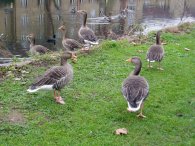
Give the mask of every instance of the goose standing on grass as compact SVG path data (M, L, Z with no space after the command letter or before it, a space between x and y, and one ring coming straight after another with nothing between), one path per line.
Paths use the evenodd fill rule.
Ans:
M35 39L34 34L29 34L28 36L27 34L27 38L30 42L30 51L31 55L44 54L45 54L48 50L50 50L45 47L41 45L35 45Z
M120 37L120 36L116 34L116 33L112 31L112 25L114 24L110 23L108 26L108 28L106 34L107 35L107 39L116 40Z
M81 42L86 44L95 45L99 44L99 43L95 34L93 30L89 28L86 24L87 18L87 12L83 10L80 10L76 12L80 14L83 16L83 23L78 32L78 35Z
M142 63L139 57L133 57L127 60L127 61L132 63L135 65L135 69L134 69L133 73L130 74L124 81L122 87L122 91L123 95L127 101L128 105L128 106L127 110L130 112L135 112L139 110L141 107L141 111L140 114L136 115L139 117L145 117L142 112L144 101L147 97L149 92L149 87L148 83L144 77L140 76L139 77L140 70L141 72Z
M164 49L162 45L161 44L160 39L160 35L161 31L158 31L156 35L156 44L151 46L148 51L147 54L147 58L146 56L148 63L149 61L149 68L150 68L152 67L150 63L153 62L157 61L159 62L159 66L158 68L159 70L163 70L161 67L160 61L161 62L164 56Z
M73 51L71 52L75 51L77 51L75 50L80 48L83 49L83 45L75 40L73 39L66 38L66 30L64 25L60 26L59 28L57 28L63 32L63 35L62 44L66 51Z
M61 56L61 66L55 66L46 71L44 75L31 85L27 91L31 93L36 92L39 90L54 90L54 97L57 103L62 104L64 104L64 100L63 99L60 95L60 93L61 89L69 83L73 78L73 69L71 65L69 64L67 60L71 58L72 59L76 61L76 58L78 57L74 56L71 52L65 52L65 54Z

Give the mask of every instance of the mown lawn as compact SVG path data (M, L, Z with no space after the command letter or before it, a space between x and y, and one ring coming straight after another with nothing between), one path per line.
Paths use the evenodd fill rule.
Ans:
M76 64L72 64L74 69L74 79L72 83L62 90L62 95L65 99L66 105L57 105L54 101L52 92L39 92L35 94L30 94L25 91L35 78L46 70L49 66L38 67L28 65L24 70L31 72L22 77L22 80L17 81L11 77L0 83L0 145L4 146L29 145L53 145L94 145L98 146L105 145L127 145L195 145L195 111L194 113L195 105L195 26L190 33L182 33L178 34L162 33L162 40L167 43L164 47L166 54L162 64L164 71L160 71L155 68L155 63L153 69L148 69L145 57L148 47L155 42L155 37L150 36L147 43L135 45L129 44L126 40L117 42L107 41L103 42L95 51L88 55L80 56ZM144 119L137 118L135 113L130 113L126 110L127 104L121 93L121 86L123 81L133 69L133 65L124 61L133 56L138 56L142 59L143 67L141 73L148 81L150 86L150 93L145 103L144 114L148 117ZM112 134L116 129L125 127L129 133L126 135L119 136ZM185 51L184 48L189 48L191 51Z

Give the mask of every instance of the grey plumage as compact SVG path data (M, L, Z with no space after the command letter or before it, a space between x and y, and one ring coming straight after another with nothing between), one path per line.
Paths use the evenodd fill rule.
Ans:
M32 84L31 89L35 89L41 86L46 85L52 85L52 88L56 90L60 90L61 89L71 81L73 77L73 70L71 65L67 63L68 64L66 64L62 66L56 66L51 68L45 72L45 74L34 83Z
M71 51L73 51L78 50L78 49L83 47L84 46L75 40L73 39L63 39L62 42L63 47L68 50Z
M70 58L71 58L71 53L70 53L63 55L61 58L61 66L55 66L46 71L44 75L41 77L35 82L32 85L29 89L30 89L29 91L38 89L42 86L47 85L51 85L51 88L55 90L59 90L61 89L70 82L73 78L73 69L71 65L66 61Z
M135 68L132 74L129 75L124 81L122 87L122 93L126 100L127 100L129 108L132 110L135 109L135 111L139 110L140 106L145 99L147 98L149 91L149 87L148 83L144 77L139 76L140 71L142 66L140 58L136 57L134 57L127 61L134 63L132 64L135 64Z
M33 55L40 54L44 54L49 50L47 48L41 45L35 45L35 38L33 34L28 35L27 37L30 42L30 50L29 50L32 56Z
M164 49L160 42L160 33L162 32L158 31L156 35L156 44L151 46L148 51L147 53L147 57L146 57L149 62L151 62L156 61L161 62L162 58L163 60L164 54Z
M75 40L74 39L66 38L65 32L66 34L65 27L63 24L62 26L57 29L61 30L64 34L63 35L62 44L66 51L74 51L78 49L83 47L83 45Z
M108 32L107 33L107 38L113 40L117 40L119 37L119 35L118 35L114 32L111 30Z
M78 32L78 34L79 38L82 43L86 43L85 40L86 40L92 43L97 43L97 38L93 30L89 28L86 24L87 18L87 12L83 10L81 10L77 11L77 12L83 15L83 23Z
M145 78L138 76L132 75L130 76L123 82L122 91L123 94L126 99L133 108L136 108L138 106L138 102L142 101L140 100L145 100L148 95L149 91L149 86L146 80L145 79Z

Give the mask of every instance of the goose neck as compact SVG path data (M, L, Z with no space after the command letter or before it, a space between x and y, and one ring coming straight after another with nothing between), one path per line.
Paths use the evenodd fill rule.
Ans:
M140 71L141 71L142 63L140 61L140 63L136 65L134 71L133 70L133 75L139 75Z
M86 27L87 15L87 13L84 13L83 16L83 26Z
M63 35L63 39L66 39L66 32L64 30Z
M161 44L160 39L160 32L158 31L156 35L156 44L159 45Z
M67 58L61 58L61 62L60 65L63 66L67 63Z
M30 46L34 46L35 44L35 39L34 38L30 38L29 40L30 42Z

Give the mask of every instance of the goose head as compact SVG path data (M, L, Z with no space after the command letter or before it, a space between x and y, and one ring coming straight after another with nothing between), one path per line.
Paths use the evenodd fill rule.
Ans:
M61 26L57 29L64 31L65 31L65 26L63 25Z
M140 71L141 71L142 63L140 58L135 56L136 57L133 57L129 59L125 60L128 62L130 62L134 64L135 65L135 69L134 70L133 75L139 75Z
M31 45L34 45L35 43L35 37L33 33L30 34L25 37L30 41Z
M88 13L84 10L79 10L78 9L77 14L82 14L83 15Z
M34 38L35 37L33 33L30 34L25 37L30 38Z
M78 61L77 60L77 56L73 53L70 51L66 51L61 57L61 65L63 65L68 61L66 60L70 59L74 62Z
M130 58L125 61L130 62L136 65L140 64L141 62L140 58L135 56L135 57Z

